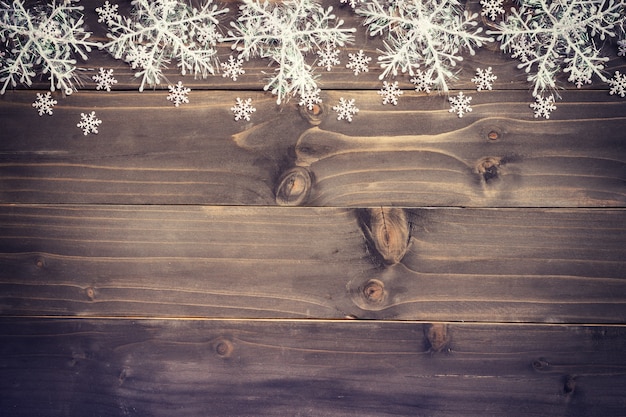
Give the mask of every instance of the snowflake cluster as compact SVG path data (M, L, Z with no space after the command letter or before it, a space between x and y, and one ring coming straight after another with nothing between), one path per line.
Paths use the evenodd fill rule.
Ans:
M136 71L135 76L141 79L140 92L146 85L153 86L159 84L162 77L163 70L171 60L176 60L182 76L188 73L205 78L216 71L216 45L221 35L218 30L218 19L229 9L220 9L209 0L203 2L199 8L193 7L185 0L132 0L133 6L130 17L118 15L117 5L111 5L107 0L102 7L96 9L99 15L99 20L107 25L109 29L107 36L109 40L104 46L115 58L124 60Z
M85 31L82 11L84 7L76 5L77 0L53 0L49 2L34 2L33 7L27 7L22 0L16 0L11 3L0 1L0 50L4 55L0 63L0 94L4 94L8 86L15 87L19 83L31 86L36 74L46 74L50 82L50 90L62 89L68 96L74 89L76 65L76 55L87 61L87 54L92 48L101 47L100 43L89 41L90 32Z
M343 20L337 20L330 6L326 10L314 0L285 0L281 2L253 0L243 0L237 20L231 23L232 29L222 41L233 43L231 47L239 52L239 58L247 60L253 57L267 58L278 66L263 88L276 95L278 105L290 95L297 94L301 96L308 90L312 91L317 88L312 66L306 62L305 55L312 51L324 50L328 47L340 47L352 42L354 28L343 28Z
M538 96L546 90L554 90L556 86L556 78L561 71L570 75L567 80L579 86L591 83L593 74L605 82L604 65L608 58L600 55L600 49L596 41L616 36L616 27L624 23L624 10L626 0L522 0L518 8L513 8L505 21L499 24L497 30L489 33L497 35L502 50L510 52L512 57L520 60L518 67L528 73L528 81L533 84L533 96Z
M465 11L458 0L409 1L400 0L367 0L357 5L356 12L364 18L364 23L372 36L385 35L385 50L378 60L383 71L380 80L390 75L396 76L400 72L415 76L418 68L423 68L432 74L433 85L442 91L448 91L448 81L455 77L455 66L464 59L461 55L465 50L473 56L476 48L494 39L482 33L482 28L478 26L478 14Z

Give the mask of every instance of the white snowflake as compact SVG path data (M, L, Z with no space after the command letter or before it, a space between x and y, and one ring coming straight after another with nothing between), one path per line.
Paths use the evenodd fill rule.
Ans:
M504 14L506 12L502 6L504 0L481 0L480 2L482 9L481 16L487 16L493 21L497 20L498 15Z
M611 95L618 94L622 97L626 97L626 74L622 74L618 71L615 71L614 77L606 82L611 86L610 93Z
M455 78L457 64L463 60L462 52L466 51L471 55L475 55L475 49L484 43L494 41L491 37L482 35L483 29L478 24L478 13L469 12L458 0L413 1L399 0L371 0L360 4L356 9L357 14L361 15L370 35L383 35L385 49L377 59L383 71L379 78L382 79L388 76L397 76L400 72L415 76L417 68L425 68L432 72L435 81L434 86L443 91L448 91L448 80Z
M318 50L325 44L342 46L353 41L354 28L343 28L343 20L339 19L332 13L333 7L324 8L315 0L289 0L279 1L243 0L237 21L230 24L233 30L229 30L226 37L220 40L233 43L232 48L240 52L239 57L248 60L253 57L269 58L277 67L263 88L276 95L278 105L291 94L303 95L308 88L314 91L317 87L312 67L305 60L305 55L309 52Z
M543 117L549 120L550 114L552 111L556 110L556 106L554 104L555 100L553 95L545 97L541 96L535 96L535 103L531 103L530 106L534 111L534 118Z
M320 97L321 89L317 88L313 90L307 89L303 95L301 95L301 99L299 103L300 106L306 106L309 110L313 110L314 105L321 103L323 101Z
M98 134L98 126L103 122L96 117L95 111L92 111L90 114L81 113L81 121L76 125L83 130L83 134L86 136L91 133Z
M341 64L338 58L340 51L332 44L326 43L324 47L318 50L316 54L320 57L317 64L321 67L326 67L326 71L331 71L332 66Z
M131 17L120 16L115 9L103 7L98 12L101 20L105 22L110 30L107 36L109 40L104 46L115 58L124 60L137 70L134 77L141 78L139 91L143 91L146 84L150 86L160 84L163 71L171 60L176 60L182 76L188 73L204 78L215 72L216 46L220 35L217 28L219 17L229 11L212 4L212 0L202 1L198 9L185 0L132 0Z
M82 11L84 7L76 5L77 0L52 1L48 2L28 2L29 8L25 5L23 0L16 0L9 3L0 2L0 48L7 53L0 62L0 94L4 94L8 86L16 87L20 83L31 86L36 75L46 75L50 82L50 90L62 89L66 94L72 94L74 85L77 57L87 61L87 53L95 47L100 47L100 43L88 41L91 33L85 31Z
M116 19L118 15L118 4L113 5L107 0L102 6L95 9L98 15L98 23L104 23L108 24Z
M460 91L456 97L449 97L448 99L450 103L451 107L449 110L450 113L456 113L460 119L464 114L472 111L470 104L472 97L470 96L466 96Z
M250 121L250 115L257 110L252 105L252 100L253 99L249 98L244 101L237 97L235 106L231 107L231 111L235 114L235 121L242 120Z
M351 123L353 115L355 115L360 111L355 105L355 99L346 100L341 96L339 103L331 108L338 113L337 120L345 120Z
M180 80L176 85L172 86L173 85L168 85L169 93L171 93L167 96L167 100L172 101L177 108L180 104L189 103L188 95L191 90L190 88L186 88Z
M356 7L362 0L340 0L340 3L345 4L349 4L352 9L355 9Z
M427 93L431 93L431 87L434 85L435 81L432 77L432 70L427 71L423 72L421 70L417 69L413 78L410 79L410 82L414 84L415 90L418 92L423 91Z
M619 56L626 57L626 39L620 39L622 40L618 40L617 44L618 48L618 52L617 55Z
M243 63L243 59L239 58L236 59L231 55L228 60L228 62L223 62L220 64L222 68L223 73L223 77L228 77L235 81L236 81L239 75L245 74L245 70L242 69Z
M355 76L362 72L368 72L369 70L368 65L372 58L364 55L364 51L359 49L358 53L354 54L350 53L348 54L349 60L348 64L346 64L346 68L353 70Z
M533 96L541 95L545 90L555 90L557 77L561 71L571 74L569 80L579 85L590 82L592 74L598 76L601 80L606 81L604 70L608 57L602 56L597 40L603 41L607 38L616 36L615 28L624 25L626 16L623 12L626 0L527 0L520 3L519 7L513 8L505 21L498 25L498 30L489 33L498 35L502 50L513 52L512 57L519 58L521 63L517 66L528 74L527 78L533 85Z
M382 104L392 103L393 105L397 105L398 101L398 97L403 94L403 91L399 89L397 81L390 83L386 82L388 81L383 81L383 87L377 93L382 96L383 100Z
M477 91L486 90L492 90L493 86L493 82L497 79L497 76L492 73L492 69L493 68L489 67L485 70L478 68L476 70L476 76L470 80L476 84Z
M40 117L45 113L49 115L53 115L53 108L57 103L57 101L53 99L50 92L44 93L46 94L37 93L35 102L32 103L32 107L36 108Z
M109 92L111 91L111 87L118 82L113 76L113 69L104 70L103 68L99 68L99 73L93 76L92 79L97 83L96 90L105 90Z

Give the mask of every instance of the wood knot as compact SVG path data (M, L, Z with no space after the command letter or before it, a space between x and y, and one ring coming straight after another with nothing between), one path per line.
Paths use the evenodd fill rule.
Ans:
M95 289L92 287L88 287L87 289L86 287L85 293L87 297L90 301L94 301L96 295L95 293Z
M218 339L214 344L214 349L216 353L219 357L226 358L230 357L231 356L234 349L232 342L226 339Z
M531 365L533 369L537 371L542 372L547 371L550 366L549 362L542 358L541 358L534 360Z
M299 106L300 115L312 125L317 127L321 122L325 112L323 106L318 104L314 104L310 106Z
M405 211L400 208L381 207L366 210L366 215L362 219L362 228L370 245L382 258L386 264L396 264L400 262L405 255L410 241L410 230Z
M363 287L362 292L364 298L366 302L370 303L377 304L381 303L385 297L384 283L376 279L372 279L367 282Z
M276 204L283 206L298 206L303 204L307 201L310 194L312 183L312 178L309 170L303 167L293 167L284 173L280 178L275 193Z
M564 378L563 392L569 395L573 394L574 391L576 387L576 382L575 377L570 375L566 375Z
M485 157L477 162L476 166L476 170L478 174L480 174L485 183L488 183L497 179L499 175L499 169L502 162L502 158L494 157Z
M441 352L447 349L449 344L449 338L447 324L435 323L426 325L424 329L427 345L427 349L432 352Z
M45 267L45 260L42 258L37 258L35 262L35 266L39 269L41 269Z

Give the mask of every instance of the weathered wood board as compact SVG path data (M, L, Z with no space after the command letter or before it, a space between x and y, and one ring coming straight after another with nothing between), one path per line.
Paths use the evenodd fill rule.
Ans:
M0 332L0 408L14 417L31 416L201 416L373 416L377 415L456 416L623 416L626 400L619 388L626 383L625 327L607 327L377 322L349 321L237 321L193 320L1 319Z
M152 316L185 317L285 317L342 318L349 315L365 318L506 322L624 323L626 316L625 210L510 209L506 210L406 209L410 238L405 256L395 265L386 265L371 242L365 238L362 209L168 206L78 206L4 205L0 211L0 306L4 315ZM383 295L373 298L368 296L368 282L383 286Z

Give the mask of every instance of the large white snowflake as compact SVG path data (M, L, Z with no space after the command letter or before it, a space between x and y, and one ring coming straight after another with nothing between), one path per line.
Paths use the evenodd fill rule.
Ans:
M84 7L76 5L77 0L54 0L47 2L29 2L28 8L22 0L16 0L9 3L0 0L0 48L5 55L0 62L0 94L4 94L8 85L15 87L19 83L31 86L36 75L46 75L50 82L50 90L62 89L66 94L71 94L74 88L76 65L76 56L87 61L87 53L95 47L101 47L99 43L89 41L90 32L85 31L82 11Z
M492 90L493 86L493 82L497 79L497 76L492 73L492 69L493 68L489 67L485 70L478 68L476 70L476 76L471 81L475 83L477 91L486 90Z
M353 70L355 76L362 72L368 72L369 70L368 65L372 58L368 56L364 55L364 50L359 50L356 54L348 53L349 61L346 65L346 68Z
M32 103L32 106L38 110L39 117L44 114L53 115L53 108L57 103L57 101L53 99L50 92L44 93L46 94L37 93L35 102Z
M383 97L382 105L389 103L396 105L398 104L398 97L404 93L398 86L398 82L396 81L392 83L386 82L388 81L383 81L383 87L377 93Z
M136 71L135 76L142 80L138 91L142 91L146 85L153 86L160 84L163 70L171 60L176 60L182 76L188 73L204 78L216 72L216 47L220 34L218 30L218 20L228 9L220 9L209 0L203 1L199 7L193 7L187 0L132 0L131 17L119 16L116 7L105 5L97 9L101 20L109 27L108 41L104 46L115 58L124 60Z
M176 85L169 85L168 87L169 91L169 95L167 96L167 100L172 101L177 108L180 104L189 103L188 95L191 90L190 88L186 88L180 80Z
M498 16L505 13L503 6L503 0L481 0L480 2L482 9L481 15L489 17L492 21L496 20Z
M339 103L331 108L338 113L337 120L345 120L351 123L353 115L355 115L360 111L355 105L355 99L346 100L341 96Z
M235 81L236 81L239 75L245 74L245 70L243 70L243 60L240 58L235 59L231 54L227 62L223 62L220 64L223 72L223 77L228 77Z
M531 103L530 106L534 111L534 118L544 117L548 120L552 111L556 110L554 95L551 95L546 97L542 96L535 96L535 103Z
M463 59L462 52L466 51L473 56L476 48L493 39L482 34L482 28L478 26L478 14L467 12L458 0L409 1L405 0L367 0L357 6L356 12L365 18L364 22L372 36L381 35L385 37L385 50L378 60L383 70L380 79L391 75L395 76L400 72L414 76L418 68L422 67L432 72L434 79L434 86L443 91L448 91L448 80L455 78L455 66Z
M252 99L250 98L243 100L237 97L235 106L231 107L231 111L233 112L235 117L235 121L242 120L250 121L250 115L256 111L256 107L255 109L252 105Z
M327 71L331 71L332 66L340 64L340 60L338 58L340 51L332 44L328 43L316 52L319 57L318 63L317 61L318 66L325 67Z
M449 112L457 114L459 118L462 118L464 114L472 111L470 104L472 97L470 96L466 96L460 91L456 97L450 96L448 99L450 103L450 107Z
M545 90L554 90L556 86L556 78L561 71L570 74L569 81L579 85L591 83L591 77L595 75L605 82L604 65L608 58L600 55L600 45L596 45L596 39L604 40L616 36L616 27L624 22L623 10L626 5L625 0L523 0L517 8L513 8L505 21L498 26L498 30L489 33L496 34L502 50L512 52L512 57L519 58L521 62L518 67L528 73L528 81L533 84L533 96L541 95Z
M622 74L618 71L615 71L614 77L606 82L611 86L610 93L612 95L617 94L622 97L626 97L626 74Z
M98 73L91 78L97 83L96 90L105 90L109 92L111 91L111 87L119 82L113 77L113 69L104 70L104 68L100 68Z
M96 117L95 111L92 111L90 114L81 113L81 121L76 125L83 130L83 134L86 136L91 133L98 134L98 126L103 122Z
M305 61L306 54L320 49L327 44L342 46L353 41L354 28L343 28L343 20L337 20L330 6L326 10L314 0L286 0L277 2L273 1L243 0L244 4L240 6L240 12L236 22L231 22L232 29L222 41L233 42L232 48L240 52L240 57L247 60L253 57L267 58L277 65L264 88L276 95L278 105L289 95L296 94L302 96L308 89L313 90L317 88L312 66Z

